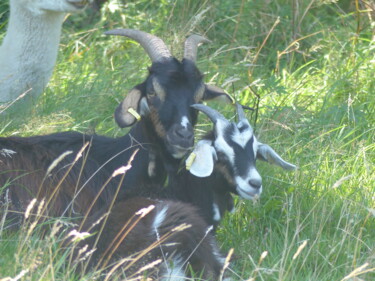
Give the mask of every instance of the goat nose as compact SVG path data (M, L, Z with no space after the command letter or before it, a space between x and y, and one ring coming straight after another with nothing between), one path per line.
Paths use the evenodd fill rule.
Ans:
M251 179L248 181L249 185L250 185L254 188L257 189L261 188L262 184L262 183L261 179Z
M189 140L193 138L194 136L194 132L188 128L182 127L183 126L176 128L175 132L176 136L177 136L184 139Z

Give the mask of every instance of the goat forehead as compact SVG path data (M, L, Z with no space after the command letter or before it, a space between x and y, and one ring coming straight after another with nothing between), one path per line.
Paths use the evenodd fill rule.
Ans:
M163 123L167 124L170 123L178 123L185 127L190 123L194 122L197 116L196 112L192 110L191 106L194 102L193 96L189 97L183 96L176 95L173 93L168 93L167 97L165 101L162 106L158 109L159 115Z
M185 109L191 107L189 106L197 102L197 95L203 87L202 77L199 74L198 70L191 67L185 67L178 61L174 60L168 64L167 63L163 69L163 65L158 64L154 64L148 79L147 90L149 93L153 88L155 91L155 86L165 95L165 103L168 103L173 106Z
M157 78L161 85L166 88L187 88L194 89L202 83L202 76L200 72L196 67L194 63L189 63L184 61L180 63L177 59L173 59L166 62L158 62L153 64L150 70L150 75Z
M166 130L177 124L181 125L184 128L190 128L189 124L192 125L196 124L198 113L189 106L197 102L197 94L202 87L202 78L199 71L194 64L191 65L174 59L164 64L162 63L155 63L150 70L150 78L148 79L147 90L149 93L157 87L159 93L158 98L149 98L149 106L154 108L157 113L155 117L159 123ZM157 83L152 83L152 81L157 81Z
M219 148L225 148L224 151L233 151L234 154L242 154L246 151L248 147L250 142L252 143L253 133L251 126L245 123L240 130L237 127L234 123L225 123L224 121L218 120L215 127L217 136L217 139L220 139L220 144L221 144ZM227 149L231 146L231 150Z
M253 131L251 127L249 126L244 125L241 131L236 127L234 127L230 135L227 136L227 139L229 139L236 143L243 148L245 148L248 143L253 136Z
M257 148L257 142L250 125L247 126L243 125L239 128L233 123L226 123L219 120L215 127L217 136L215 142L215 148L222 153L226 155L229 161L229 165L227 168L231 170L233 174L244 178L248 178L252 168L255 167L255 163Z
M194 81L192 82L182 78L177 80L171 79L167 79L159 77L153 77L152 81L156 81L157 83L153 82L153 84L149 83L148 86L148 90L149 92L152 88L155 89L155 84L159 89L159 91L162 90L165 96L165 102L169 102L175 105L180 106L189 106L195 103L195 98L196 92L200 89L201 85L201 81Z

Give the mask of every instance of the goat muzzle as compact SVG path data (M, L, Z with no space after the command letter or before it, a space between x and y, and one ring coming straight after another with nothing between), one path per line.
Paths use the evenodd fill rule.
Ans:
M166 145L169 151L173 157L179 159L183 157L187 152L191 150L194 144L194 133L193 128L190 124L187 126L183 126L179 124L176 124L170 128L167 133L166 140Z

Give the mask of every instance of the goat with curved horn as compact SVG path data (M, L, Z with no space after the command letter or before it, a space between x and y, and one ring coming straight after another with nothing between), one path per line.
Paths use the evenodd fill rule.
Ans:
M104 34L109 35L125 36L130 38L138 42L145 50L149 56L153 63L154 62L172 58L171 54L165 43L159 38L155 36L145 32L137 30L129 29L116 29L104 32Z
M228 121L222 114L208 106L201 104L194 104L190 106L202 112L209 117L211 121L215 124L219 120L223 121L224 123L228 123Z
M188 59L194 62L196 61L197 57L197 50L198 46L202 43L207 43L211 42L211 41L204 37L199 35L193 34L188 37L185 42L184 57L186 59Z
M114 115L118 126L127 127L133 126L127 134L118 138L113 138L97 135L88 135L75 132L64 132L41 136L27 137L10 137L0 138L0 170L7 173L0 173L0 187L6 185L10 177L18 177L11 171L20 170L28 175L38 167L49 167L54 160L54 155L61 155L67 151L80 152L83 144L90 140L90 146L85 163L84 171L87 175L93 170L98 170L95 184L99 186L105 186L110 175L131 161L132 167L127 173L123 181L115 178L113 185L116 189L121 183L121 190L117 199L126 199L126 189L144 184L164 184L170 175L178 174L181 160L194 147L194 127L197 123L198 111L192 110L191 105L212 99L222 100L224 96L226 101L232 105L232 98L223 90L217 87L208 86L203 80L203 76L193 61L187 59L179 60L173 57L163 41L157 37L145 32L127 29L106 31L106 34L125 36L139 42L149 55L153 62L144 81L136 85L130 90L116 110ZM27 194L32 200L34 194L38 194L38 188L44 180L42 172L38 177L28 176L12 182L11 189L19 184L30 182L36 187L34 191ZM2 149L14 151L17 156L10 158L1 154ZM41 151L49 151L53 156L34 159L35 155L39 155ZM81 182L80 172L73 172L71 182ZM200 37L193 36L188 41L193 42L190 46L197 45ZM195 54L195 47L187 47L191 51L186 53ZM114 196L116 192L108 191L108 198ZM97 193L93 190L89 190L86 194ZM82 198L90 198L89 194ZM85 180L89 177L84 177L81 181ZM21 209L26 206L19 205ZM108 199L103 197L103 202Z

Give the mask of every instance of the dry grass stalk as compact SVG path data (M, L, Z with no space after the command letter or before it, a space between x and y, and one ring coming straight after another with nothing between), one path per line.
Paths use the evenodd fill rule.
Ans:
M293 256L293 258L291 259L295 260L300 254L307 244L307 240L305 240L299 247L296 252Z
M35 197L28 205L27 207L24 215L25 219L28 219L29 216L31 211L33 208L37 200Z
M128 169L124 169L124 173L122 175L117 187L116 191L110 204L108 208L108 211L112 210L114 204L119 192L123 182L127 170L129 170L134 159L136 154L138 153L139 149L136 149L131 156L127 163L126 167L130 167ZM89 214L94 204L110 181L112 179L113 175L106 182L100 190L97 195L94 199L93 202L88 209L80 225L79 230L81 230L84 224L89 216ZM107 216L104 216L104 221L96 236L95 243L94 241L93 248L95 248L99 240L101 234L106 224L108 218L108 214ZM89 263L88 261L85 267L84 272L86 270Z
M344 277L341 281L348 280L362 274L373 271L375 270L375 268L373 268L365 270L369 265L369 263L366 263L361 266L355 269L348 275Z
M231 248L228 253L225 260L224 265L221 271L219 279L221 281L223 281L223 278L225 270L227 269L230 263L230 260L234 252L234 250L235 249Z

